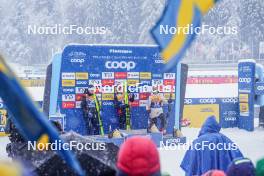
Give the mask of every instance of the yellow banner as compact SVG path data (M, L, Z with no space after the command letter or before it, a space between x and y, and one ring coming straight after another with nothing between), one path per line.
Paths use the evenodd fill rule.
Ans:
M140 79L151 79L151 73L149 72L140 72Z
M164 93L164 98L167 100L169 100L171 96L171 100L172 98L174 101L175 97L175 93L169 94L171 93Z
M87 80L88 78L88 73L86 72L76 72L76 76L75 74L76 78L76 80Z
M139 80L133 79L128 79L127 81L127 85L130 86L136 86L139 82Z
M75 85L75 80L62 80L62 86L65 87L74 87Z
M241 102L245 102L246 104L249 100L249 95L247 94L239 94L239 101Z
M108 101L113 100L114 100L114 94L102 94L102 100L108 100L106 101L110 100Z
M204 122L207 118L208 117L214 115L216 118L218 122L219 120L220 113L219 110L219 105L217 104L201 104L197 105L184 105L183 115L183 119L189 119L191 122L190 127L199 128L201 127Z

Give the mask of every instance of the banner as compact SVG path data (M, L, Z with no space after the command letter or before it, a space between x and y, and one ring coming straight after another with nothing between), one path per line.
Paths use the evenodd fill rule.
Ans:
M254 60L243 60L239 62L238 67L238 87L239 107L239 112L240 112L239 116L238 127L249 131L253 131L254 129L254 111L255 83L255 66L256 64Z
M160 58L157 46L130 46L92 45L70 45L65 48L62 54L61 68L60 73L60 81L57 106L62 114L65 114L65 131L73 130L82 134L86 133L82 111L80 105L84 90L90 85L96 85L96 94L99 100L102 104L102 119L105 132L118 126L118 121L115 109L113 103L114 96L113 87L124 81L126 81L131 90L130 92L135 94L135 101L130 104L132 117L132 129L146 129L148 122L148 115L146 107L151 90L149 88L154 86L158 88L159 92L169 99L171 93L175 95L176 71L163 73L163 60ZM175 119L174 116L174 107L168 116L168 133L172 133ZM168 105L164 105L165 114L168 110Z
M212 115L216 116L219 120L221 127L224 128L237 127L238 123L239 110L238 106L239 106L237 97L228 97L226 98L185 98L184 101L183 118L185 119L189 119L191 122L191 127L195 127L200 128L204 121L207 117Z

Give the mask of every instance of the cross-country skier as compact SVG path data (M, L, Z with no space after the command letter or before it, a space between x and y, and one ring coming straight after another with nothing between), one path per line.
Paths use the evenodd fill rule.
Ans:
M152 94L149 97L148 103L146 107L146 109L149 114L148 128L147 131L150 132L152 131L153 127L157 128L158 127L157 123L159 118L161 122L161 126L158 130L164 134L166 134L167 117L168 117L170 110L171 112L171 107L169 106L168 114L165 114L163 108L164 104L166 104L170 105L171 101L172 103L171 97L167 102L164 97L164 96L157 91L154 90Z
M101 133L99 132L103 133L102 127L101 116L101 109L100 104L96 95L95 94L92 86L91 86L87 89L85 89L84 94L85 94L83 98L81 103L81 107L83 112L83 117L85 121L86 125L87 133L89 135L97 135Z
M115 90L114 101L114 106L116 110L117 115L119 120L119 129L126 129L126 125L131 125L126 123L131 123L126 120L130 121L130 115L131 117L130 110L129 102L133 102L134 100L134 94L128 92L126 88L125 88L124 92L116 92Z

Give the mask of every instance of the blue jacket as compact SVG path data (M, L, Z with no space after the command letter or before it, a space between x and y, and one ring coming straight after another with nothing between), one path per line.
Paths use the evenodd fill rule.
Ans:
M185 172L187 176L197 175L201 175L205 173L210 170L216 169L226 171L228 166L236 157L244 157L236 145L227 137L219 132L221 128L214 116L209 116L203 125L199 133L198 138L193 141L192 145L185 154L185 155L181 164L181 167Z

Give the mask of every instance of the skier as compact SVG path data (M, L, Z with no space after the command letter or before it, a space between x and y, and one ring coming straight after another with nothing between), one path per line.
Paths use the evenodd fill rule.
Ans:
M93 90L93 87L91 86L87 89L85 89L84 94L85 94L82 99L81 106L83 113L83 118L84 118L87 131L87 134L90 135L98 135L101 131L101 135L103 135L103 132L101 118L101 110L100 105L98 99Z
M148 105L147 103L146 109L149 114L148 128L147 130L148 132L152 132L153 130L151 129L159 127L158 126L158 120L159 118L161 122L161 126L159 130L161 132L164 134L166 134L167 117L169 117L169 112L170 114L171 109L170 105L172 101L171 96L170 98L167 102L162 94L161 94L156 90L154 90L152 94L152 95L149 96ZM167 114L165 114L163 108L164 104L168 104L168 109L169 109Z
M129 126L128 128L130 128L130 119L131 114L130 113L130 109L129 102L133 102L135 97L135 95L128 92L120 92L115 90L114 101L114 106L116 110L117 115L119 120L119 129L126 129L126 126Z

